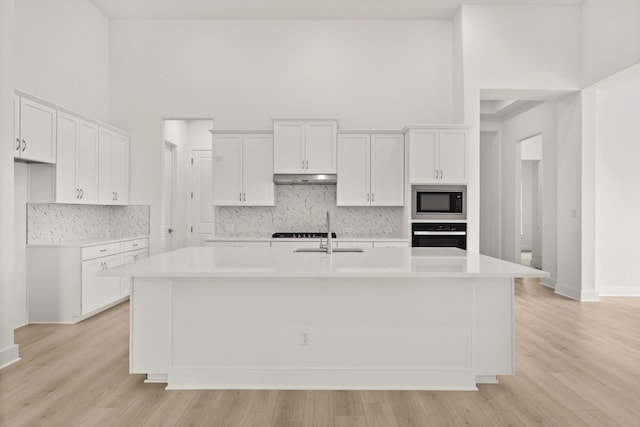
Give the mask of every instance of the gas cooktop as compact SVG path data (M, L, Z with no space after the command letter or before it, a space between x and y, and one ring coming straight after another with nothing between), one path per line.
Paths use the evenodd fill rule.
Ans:
M277 232L272 235L272 238L313 238L318 239L323 238L327 238L327 232ZM336 238L336 233L332 231L332 238Z

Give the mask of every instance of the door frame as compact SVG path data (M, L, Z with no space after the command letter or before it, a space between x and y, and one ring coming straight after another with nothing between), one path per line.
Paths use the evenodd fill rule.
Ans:
M163 179L161 198L164 198L165 193L164 184L165 169L164 156L165 151L168 147L171 152L171 175L170 179L171 191L170 190L171 198L171 204L170 202L169 207L171 218L171 222L170 226L172 226L174 231L172 236L170 236L170 245L169 250L173 250L175 245L176 235L175 236L176 229L175 224L176 218L177 188L177 169L178 165L177 160L178 148L176 144L165 140L163 147L162 175ZM164 240L163 215L162 209L163 199L161 202L161 218L160 223L161 233L160 238ZM161 245L164 247L164 243Z
M514 160L515 165L514 169L515 173L515 190L514 207L515 211L514 248L513 259L518 263L522 262L521 236L522 218L521 202L522 196L521 186L522 180L522 142L538 136L542 136L544 142L544 136L542 131L538 131L515 141ZM538 188L538 210L539 232L538 239L541 253L544 246L542 233L543 221L543 188ZM544 150L541 158L539 161L538 168L538 180L540 183L543 171Z

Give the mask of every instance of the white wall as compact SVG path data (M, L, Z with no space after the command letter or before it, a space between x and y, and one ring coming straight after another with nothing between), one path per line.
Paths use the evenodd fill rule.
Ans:
M640 62L640 0L587 0L582 7L582 41L583 87L588 86L602 79Z
M537 90L576 90L580 88L581 15L579 6L501 6L486 5L482 6L463 6L460 15L462 23L464 78L464 122L472 125L469 144L468 225L470 231L468 245L470 250L477 251L479 247L479 119L480 91L484 89L504 89L525 90L534 95ZM513 253L514 246L513 242L506 243L503 235L503 255ZM548 176L545 166L545 181ZM513 256L506 256L510 261ZM513 218L502 218L507 221Z
M521 224L522 232L520 239L521 251L532 251L533 221L533 190L534 166L534 161L527 160L523 160L521 166L521 180L522 184L521 189L521 208Z
M400 128L409 123L450 123L452 115L452 26L450 21L334 21L330 20L284 21L210 21L114 20L111 24L111 115L113 123L131 132L131 203L151 204L151 230L158 230L160 194L156 184L160 179L161 165L162 119L168 117L213 117L217 128L271 128L271 118L281 116L314 116L337 117L341 128ZM157 232L152 235L151 252L159 250Z
M13 244L14 208L13 131L14 49L14 0L0 0L0 71L0 126L0 253L0 368L19 359L18 346L14 343L13 320L14 299Z
M640 159L640 122L638 114L640 110L640 64L607 79L592 89L596 92L595 120L595 286L600 295L631 295L640 296L640 281L636 272L639 251L640 229L636 226L640 209L640 191L638 191L638 159Z
M109 20L87 0L17 0L16 5L16 33L15 66L16 72L15 87L39 97L102 121L109 122Z
M14 308L14 327L18 327L28 323L27 272L27 232L26 207L29 193L28 189L29 185L28 175L29 171L27 164L15 162L14 165L14 181L15 185L14 200Z

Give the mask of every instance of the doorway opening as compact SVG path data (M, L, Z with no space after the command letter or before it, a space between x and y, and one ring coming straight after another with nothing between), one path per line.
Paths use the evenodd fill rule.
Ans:
M542 191L543 134L539 134L520 141L520 174L519 178L520 200L520 211L517 217L519 222L520 254L520 263L529 266L541 269L542 235L541 219Z
M177 249L187 246L201 246L205 239L214 236L214 209L212 205L212 161L211 152L213 119L189 118L191 119L163 119L163 144L165 152L163 159L162 226L163 247L167 250ZM168 160L167 147L171 147L173 160Z

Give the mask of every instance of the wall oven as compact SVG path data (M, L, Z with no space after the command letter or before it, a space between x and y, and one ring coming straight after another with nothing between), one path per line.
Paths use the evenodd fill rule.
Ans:
M462 185L458 186L427 185L414 185L412 188L412 219L466 219L466 186Z
M466 250L466 237L467 223L412 223L412 247L455 247Z

